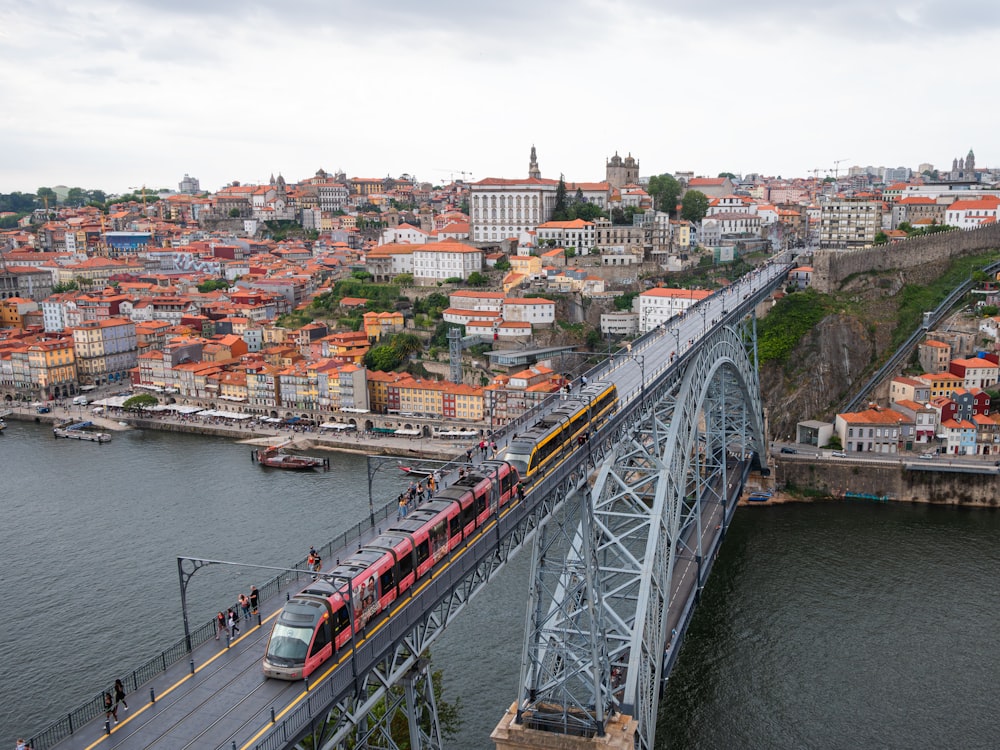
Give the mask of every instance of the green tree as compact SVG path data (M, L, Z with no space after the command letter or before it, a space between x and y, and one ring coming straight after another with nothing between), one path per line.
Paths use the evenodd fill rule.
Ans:
M365 363L368 368L372 370L387 372L394 370L402 363L403 358L395 347L388 344L374 346L371 348L364 358Z
M54 208L57 204L57 196L54 190L48 187L41 187L36 190L36 194L40 203L41 203L47 208Z
M484 286L489 283L488 277L477 271L470 273L467 282L470 286L479 287Z
M884 231L879 231L873 239L873 245L883 245L888 243L889 239Z
M230 285L229 282L223 279L209 279L197 285L197 290L202 294L222 289L228 289Z
M68 206L77 207L81 206L85 203L87 198L86 193L81 187L74 187L69 189L65 203Z
M654 200L654 208L672 215L676 215L676 209L682 188L680 183L670 174L661 174L650 178L647 191Z
M587 221L593 221L598 218L607 216L598 205L584 201L573 205L569 208L568 213L571 217L567 220L580 219Z
M351 278L356 279L360 281L369 281L373 278L372 274L364 270L356 269L351 272Z
M555 204L551 220L556 221L564 221L568 219L568 215L566 197L566 184L563 176L561 173L557 187L555 197Z
M998 307L995 305L984 305L978 309L979 315L985 318L993 317L997 315L998 311Z
M504 258L496 262L494 266L495 270L505 272L511 270L511 266L510 261Z
M229 217L234 218L239 218L240 216L240 209L235 207L229 210Z
M716 176L719 178L727 178L731 180L736 179L736 175L730 172L721 172Z
M0 217L0 229L13 229L17 228L20 218L22 218L23 214L20 215L17 214L13 215Z
M125 409L132 411L137 411L155 406L159 403L156 397L147 393L140 393L125 400L122 405Z
M683 195L682 204L681 218L693 222L699 222L706 216L709 203L709 199L702 191L690 190Z
M392 279L392 283L401 286L412 286L414 278L412 273L403 273L399 274Z
M441 349L447 350L449 346L448 335L448 331L453 328L459 329L462 335L465 336L465 327L458 324L442 321L437 326L430 342L432 346L435 346Z
M397 333L391 337L390 343L397 351L403 359L413 354L417 354L422 352L424 348L422 340L416 335L409 333Z
M54 284L52 288L52 293L62 293L72 291L77 291L79 288L78 282L72 280L67 282Z

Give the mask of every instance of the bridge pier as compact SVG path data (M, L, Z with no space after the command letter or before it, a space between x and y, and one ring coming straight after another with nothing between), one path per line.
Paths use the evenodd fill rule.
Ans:
M629 715L618 714L608 717L603 735L590 737L574 736L536 728L532 726L545 720L533 711L523 711L519 723L518 718L517 702L513 702L489 737L494 741L496 750L583 750L597 748L606 748L610 750L632 750L635 746L635 736L638 729L638 722Z

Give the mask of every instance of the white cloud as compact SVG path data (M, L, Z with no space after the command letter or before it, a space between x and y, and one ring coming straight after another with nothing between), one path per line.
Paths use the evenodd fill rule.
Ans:
M355 3L308 0L285 4L259 2L93 2L83 5L45 0L28 4L0 0L0 138L5 154L0 193L58 183L118 191L139 183L173 188L186 171L212 190L233 179L252 181L280 171L291 181L310 175L319 167L367 177L407 172L438 183L456 171L471 171L474 177L523 175L534 142L544 175L584 180L601 178L605 158L618 150L640 158L643 174L682 169L801 175L849 156L849 164L908 165L930 160L942 166L974 146L979 164L996 164L998 157L982 123L993 121L995 106L988 90L1000 19L1000 3L971 0L897 2L776 0L701 3L652 0L471 3L454 1Z

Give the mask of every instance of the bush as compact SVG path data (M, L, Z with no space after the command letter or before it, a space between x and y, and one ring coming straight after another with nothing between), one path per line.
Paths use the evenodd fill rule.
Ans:
M758 338L758 353L761 364L774 360L784 362L803 336L819 323L828 313L828 299L811 289L784 296L759 323Z

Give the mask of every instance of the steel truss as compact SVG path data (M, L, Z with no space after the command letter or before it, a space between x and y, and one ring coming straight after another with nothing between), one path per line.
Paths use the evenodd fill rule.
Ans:
M529 494L524 502L510 508L460 559L462 565L454 564L430 580L427 586L373 636L364 639L350 660L323 682L310 686L310 697L280 721L253 746L258 750L308 746L320 750L378 748L391 748L391 727L394 717L405 715L412 750L435 750L442 747L429 676L421 665L426 651L475 594L491 581L508 561L533 536L545 518L560 510L566 500L586 485L588 478L614 449L617 436L607 431L588 440L586 452L577 451ZM407 680L413 680L413 689L406 689Z
M603 735L607 720L615 711L630 714L639 721L637 746L648 750L654 746L657 707L664 670L664 655L674 639L669 622L679 622L680 611L694 603L707 577L702 523L725 524L730 474L752 455L756 461L767 455L755 349L755 320L751 317L737 325L719 327L682 361L646 385L646 396L611 425L615 447L602 462L593 488L586 488L560 513L546 520L535 538L517 720L530 727L579 736Z

